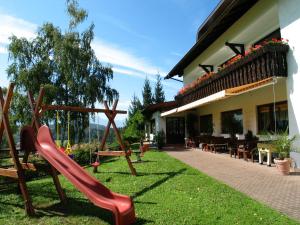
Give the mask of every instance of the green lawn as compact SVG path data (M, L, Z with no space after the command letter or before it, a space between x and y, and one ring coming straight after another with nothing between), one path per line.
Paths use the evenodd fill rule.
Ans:
M257 202L227 186L170 157L163 152L147 152L144 158L147 162L135 165L139 175L138 177L131 176L124 158L116 159L111 162L103 164L100 168L100 172L96 174L97 178L114 191L133 196L138 220L137 224L175 224L182 225L203 224L207 225L212 224L281 224L298 224L298 223L262 204ZM32 218L24 216L23 204L21 196L17 194L14 186L9 191L0 191L0 224L57 224L61 225L72 224L112 224L112 218L110 213L94 206L90 203L64 178L60 177L69 200L66 206L60 206L52 180L48 178L28 183L29 188L35 207L38 208L36 217Z

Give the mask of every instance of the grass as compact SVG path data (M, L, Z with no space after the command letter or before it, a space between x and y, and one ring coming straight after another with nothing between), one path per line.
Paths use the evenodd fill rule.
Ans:
M170 157L165 152L147 152L143 159L147 162L134 165L140 175L136 177L131 176L124 158L115 159L108 163L101 165L97 178L114 191L133 196L138 219L137 224L186 224L190 225L195 224L231 224L286 224L298 224L297 222L229 187ZM71 224L77 225L82 224L113 224L111 214L91 204L64 178L60 177L63 186L66 191L69 200L67 206L59 205L58 197L51 179L49 178L28 182L28 186L33 200L34 205L37 209L37 216L31 218L24 216L22 197L18 193L16 188L12 187L8 190L0 192L0 224L38 224L45 225L56 224L60 225Z

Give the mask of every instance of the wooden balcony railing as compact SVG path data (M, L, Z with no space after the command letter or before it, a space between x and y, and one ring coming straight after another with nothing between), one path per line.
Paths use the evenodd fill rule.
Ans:
M280 77L287 77L287 66L286 55L289 49L288 45L276 43L277 44L268 44L264 46L252 53L240 59L240 60L218 72L208 79L202 82L194 88L190 90L183 94L178 94L175 98L179 105L184 105L197 100L213 94L226 89L236 87L243 85L248 84L262 80L273 76Z

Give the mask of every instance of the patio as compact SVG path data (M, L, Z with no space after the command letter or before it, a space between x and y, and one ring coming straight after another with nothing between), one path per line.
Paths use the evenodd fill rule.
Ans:
M224 183L237 190L246 194L254 199L275 209L299 221L300 221L300 172L294 172L288 176L283 176L279 174L274 166L270 167L256 163L248 162L229 157L228 154L214 154L209 152L205 152L197 149L187 150L181 148L177 148L173 150L166 150L169 155L191 166Z

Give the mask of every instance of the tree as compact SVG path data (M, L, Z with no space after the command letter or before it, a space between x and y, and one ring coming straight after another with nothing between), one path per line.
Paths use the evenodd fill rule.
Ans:
M154 103L161 103L165 101L165 95L161 81L161 76L158 74L156 78L157 79L155 87L153 99L154 99Z
M126 128L125 129L123 134L124 140L126 140L130 142L131 143L140 141L143 137L144 135L144 117L141 111L142 110L137 110L135 114L133 116L128 119Z
M63 33L60 28L48 22L41 26L38 31L37 36L32 40L28 40L24 38L17 38L15 35L10 38L11 42L9 46L9 59L11 62L7 70L8 78L16 84L16 88L20 95L24 96L27 91L31 91L36 96L41 85L45 85L45 103L55 103L61 105L68 105L88 107L94 107L97 101L102 102L107 99L111 103L114 99L118 98L118 92L109 86L109 82L113 77L113 72L111 68L101 64L90 45L94 37L94 24L91 24L87 29L82 32L76 30L79 24L85 21L88 15L84 9L79 8L76 0L67 0L67 12L70 18L68 29ZM81 140L84 135L83 129L88 126L88 117L86 114L72 113L71 117L73 121L71 130L76 131L78 135L77 139ZM44 117L46 121L53 120L55 114L48 112ZM65 111L61 118L63 122L64 126L66 126L67 113ZM29 118L18 117L19 123L23 123L28 122ZM28 113L26 117L32 117Z
M132 99L131 102L131 103L128 109L128 117L131 118L138 110L142 110L143 108L143 106L138 97L134 94Z
M152 89L151 88L149 79L146 77L144 84L143 91L142 90L143 102L143 106L144 108L153 103L152 93Z

